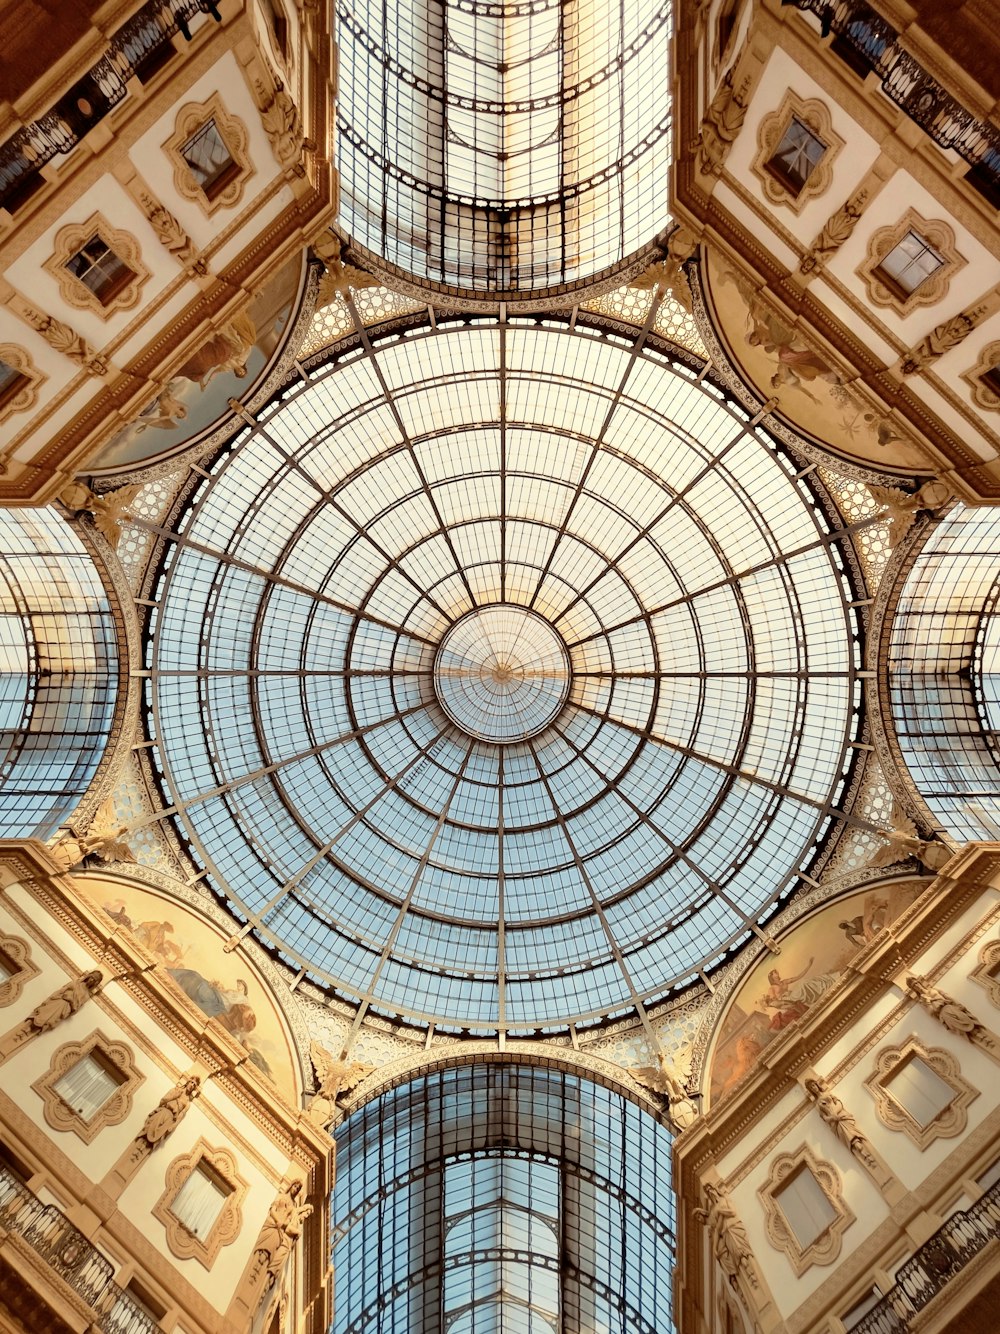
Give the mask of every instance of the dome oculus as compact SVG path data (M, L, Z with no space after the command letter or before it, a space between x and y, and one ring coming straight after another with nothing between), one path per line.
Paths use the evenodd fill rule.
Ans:
M450 720L469 735L484 741L508 744L527 740L543 731L559 715L570 688L569 657L557 633L540 616L518 605L498 604L477 608L455 622L447 632L435 657L433 676L436 697Z
M610 340L584 328L438 322L313 371L310 382L263 411L194 493L164 560L149 651L151 722L167 800L194 856L251 929L297 967L362 1006L424 1023L516 1032L600 1020L693 980L769 912L810 860L834 813L860 724L855 598L816 496L767 436L648 346Z

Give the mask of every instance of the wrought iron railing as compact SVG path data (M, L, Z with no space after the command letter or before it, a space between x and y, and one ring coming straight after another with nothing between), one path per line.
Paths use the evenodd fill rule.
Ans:
M56 1206L43 1204L34 1193L7 1169L0 1165L0 1227L21 1237L97 1314L96 1326L109 1334L156 1334L160 1326L130 1295L115 1282L113 1266Z
M782 0L783 6L792 4L802 11L811 12L819 18L823 37L833 32L862 65L879 74L885 95L918 124L938 146L954 151L977 171L977 179L985 188L983 192L1000 191L1000 128L978 118L962 105L922 68L917 59L899 44L899 33L863 0Z
M219 22L218 0L149 0L112 36L108 49L94 67L37 120L16 130L0 148L0 206L6 206L41 167L57 155L69 152L126 94L127 84L144 61L179 32L190 41L189 21L199 13L210 13Z
M897 1270L895 1284L852 1330L852 1334L905 1334L910 1330L912 1321L946 1286L949 1281L992 1241L1000 1239L1000 1181L967 1210L956 1213Z

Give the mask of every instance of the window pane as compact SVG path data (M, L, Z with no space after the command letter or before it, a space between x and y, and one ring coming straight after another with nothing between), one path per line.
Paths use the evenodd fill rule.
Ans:
M879 264L878 271L906 294L912 293L932 274L943 265L944 260L917 232L909 231Z
M837 1217L836 1211L811 1170L804 1164L775 1193L775 1197L800 1247L804 1249L816 1241Z
M81 1057L55 1084L56 1091L65 1102L86 1121L90 1120L125 1081L125 1076L97 1053L92 1052Z
M195 1235L204 1238L210 1231L219 1216L231 1189L208 1164L200 1162L178 1191L170 1208L175 1217Z
M236 170L236 166L214 120L210 119L182 148L182 155L189 166L199 187L210 197L219 192L232 178Z
M944 1080L919 1056L913 1055L903 1061L885 1083L885 1087L907 1112L922 1128L930 1124L954 1099L955 1093L949 1084Z
M826 150L826 145L797 118L793 117L768 165L771 172L786 184L796 195L808 180Z

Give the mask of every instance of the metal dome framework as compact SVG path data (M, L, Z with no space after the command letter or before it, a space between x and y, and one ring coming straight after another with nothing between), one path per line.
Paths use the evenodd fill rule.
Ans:
M167 807L194 859L244 924L291 965L359 1007L413 1023L480 1032L552 1032L633 1012L694 982L751 935L807 872L837 818L861 730L862 623L849 534L811 476L722 393L644 331L629 338L574 321L442 319L361 339L279 397L233 440L194 491L165 546L147 638L148 722ZM462 617L501 606L536 614L566 648L571 679L553 718L526 739L485 739L443 707L434 667L442 642Z
M341 223L363 263L446 290L500 296L511 301L608 277L651 242L669 220L667 201L671 157L670 42L673 24L671 0L636 0L621 7L547 0L404 0L388 7L370 0L343 0L337 7L340 56L337 156L342 188Z

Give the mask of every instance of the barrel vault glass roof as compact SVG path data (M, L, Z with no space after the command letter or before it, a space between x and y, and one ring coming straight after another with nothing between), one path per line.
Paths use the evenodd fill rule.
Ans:
M362 1007L422 1024L517 1033L599 1021L690 983L751 932L809 865L835 814L860 724L859 625L839 540L810 478L712 387L651 343L554 322L438 321L353 349L260 413L198 485L166 551L147 650L149 723L168 804L194 856L245 923L289 962Z
M670 1334L675 1225L670 1156L672 1137L667 1127L606 1087L557 1070L493 1062L433 1072L384 1093L351 1116L337 1131L338 1172L332 1200L331 1227L337 1294L332 1334L396 1334L442 1330L452 1334L556 1334L556 1330L616 1334Z
M611 5L595 0L434 0L341 0L337 7L340 72L337 160L342 185L339 223L366 252L412 276L472 291L502 291L514 296L573 283L611 270L651 241L669 219L671 6L668 0L637 0Z

